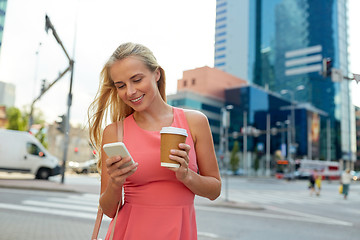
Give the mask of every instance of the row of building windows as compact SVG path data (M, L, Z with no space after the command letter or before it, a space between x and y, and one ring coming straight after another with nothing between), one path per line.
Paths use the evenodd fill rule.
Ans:
M226 35L226 31L218 33L217 32L216 37L226 36L224 35Z
M227 12L225 8L224 10L217 11L216 13L217 15L224 14Z
M226 43L226 39L221 39L223 40L219 40L215 42L215 45L219 44Z
M222 18L217 18L216 21L216 23L223 22L221 21L226 21L227 18L225 17L220 17Z
M223 7L227 5L227 2L224 2L217 4L216 8L218 9L219 8Z
M216 67L217 68L225 66L225 62L220 62L213 65Z
M218 26L217 25L216 30L220 30L221 29L226 28L226 24L223 24Z
M224 46L220 47L219 47L215 49L216 52L221 51L225 51L226 49L226 47Z
M195 85L196 81L196 79L194 78L192 79L191 80L191 85ZM183 81L183 86L186 87L187 86L187 82L188 82L185 78Z
M226 54L220 54L222 55L215 56L215 60L220 59L224 59L226 56Z

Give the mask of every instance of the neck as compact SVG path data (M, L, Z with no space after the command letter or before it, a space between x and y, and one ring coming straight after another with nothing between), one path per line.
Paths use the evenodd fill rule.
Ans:
M171 106L162 101L162 103L160 104L153 104L151 108L150 108L145 111L138 112L134 112L134 119L137 124L141 127L148 130L159 131L162 127L171 125L173 121L173 111Z

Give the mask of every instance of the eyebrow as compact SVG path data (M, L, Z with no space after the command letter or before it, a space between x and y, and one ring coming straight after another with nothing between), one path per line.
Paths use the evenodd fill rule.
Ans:
M139 76L140 75L144 75L142 73L138 73L130 77L130 81L131 80ZM119 84L124 82L122 81L116 81L118 82L114 82L114 84Z

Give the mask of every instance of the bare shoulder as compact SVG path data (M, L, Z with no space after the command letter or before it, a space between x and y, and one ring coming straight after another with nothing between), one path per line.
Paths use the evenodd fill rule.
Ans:
M197 110L184 109L184 112L187 119L190 125L191 124L203 124L208 122L207 116L203 113Z
M117 122L114 122L106 126L103 132L103 144L107 143L114 142L117 140Z

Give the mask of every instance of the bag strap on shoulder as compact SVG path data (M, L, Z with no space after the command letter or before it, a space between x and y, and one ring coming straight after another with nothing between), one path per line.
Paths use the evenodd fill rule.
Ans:
M100 206L101 205L99 205L96 219L92 235L91 240L97 240L103 216L103 212ZM116 128L117 140L121 142L123 139L123 120L121 120L116 122ZM113 238L114 231L118 214L120 208L121 202L122 201L119 201L115 217L114 216L114 221L112 226L110 238L108 239L112 240Z

